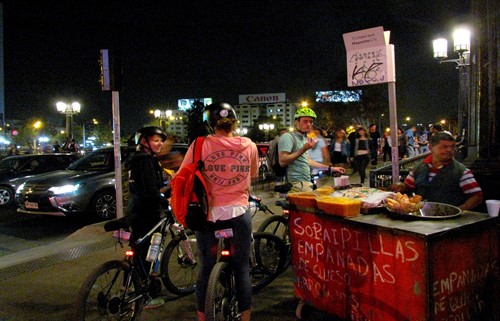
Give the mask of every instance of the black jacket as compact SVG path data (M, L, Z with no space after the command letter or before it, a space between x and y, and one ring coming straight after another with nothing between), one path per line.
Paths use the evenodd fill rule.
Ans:
M161 166L156 158L146 153L139 151L125 164L129 175L129 182L130 198L128 204L128 213L134 236L137 238L143 236L137 234L144 234L160 220L161 208L161 202L160 189L163 183Z

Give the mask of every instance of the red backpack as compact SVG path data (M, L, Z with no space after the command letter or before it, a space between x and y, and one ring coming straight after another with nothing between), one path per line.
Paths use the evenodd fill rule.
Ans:
M208 186L201 172L204 165L201 156L202 148L205 137L198 137L193 143L193 161L188 165L180 169L173 178L171 182L171 191L172 195L170 203L172 211L179 223L188 228L194 231L204 230L207 226L209 205L208 207L208 194L209 196Z

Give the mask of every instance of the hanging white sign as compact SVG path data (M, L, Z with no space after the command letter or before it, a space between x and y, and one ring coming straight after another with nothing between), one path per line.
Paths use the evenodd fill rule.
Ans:
M395 82L394 46L388 44L389 40L389 32L384 32L382 27L378 27L344 34L343 36L347 54L347 73L348 77L347 82L349 87L377 84L391 82Z

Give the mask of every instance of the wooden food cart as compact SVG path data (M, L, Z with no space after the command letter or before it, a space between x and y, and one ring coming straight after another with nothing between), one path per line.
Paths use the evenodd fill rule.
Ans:
M391 218L384 214L362 215L344 218L325 214L321 210L291 205L289 222L292 250L292 259L295 276L294 289L297 297L316 308L327 313L346 320L363 320L378 321L403 320L414 321L433 320L438 321L499 320L500 309L499 244L500 235L499 220L481 213L467 212L456 218L444 220L399 220Z

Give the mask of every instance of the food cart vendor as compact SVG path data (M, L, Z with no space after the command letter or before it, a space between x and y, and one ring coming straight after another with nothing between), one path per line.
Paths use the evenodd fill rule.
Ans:
M404 182L393 184L392 190L396 192L406 192L410 191L422 196L424 200L444 203L456 206L464 210L471 210L480 205L483 200L483 193L472 172L462 164L453 158L455 147L455 141L453 137L447 133L442 132L432 135L429 146L430 145L431 154L413 168L406 178Z

